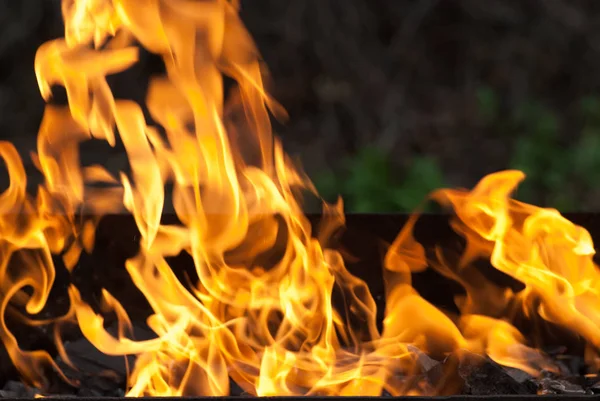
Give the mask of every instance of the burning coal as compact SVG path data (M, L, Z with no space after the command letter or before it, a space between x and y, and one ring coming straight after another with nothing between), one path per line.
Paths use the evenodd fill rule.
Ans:
M535 375L557 368L513 322L518 317L538 326L549 322L585 338L589 371L597 368L600 339L600 279L590 234L556 212L511 200L510 195L524 176L519 171L505 171L485 177L473 190L438 190L430 198L454 211L451 227L466 241L465 251L452 259L440 248L428 253L412 234L420 215L414 214L385 255L386 307L382 331L376 322L376 304L365 282L347 271L342 254L331 246L331 236L345 223L341 203L323 206L323 224L317 229L312 228L301 207L302 193L316 191L307 177L290 162L272 133L269 112L282 117L284 110L265 92L260 56L237 14L236 0L63 0L65 36L40 46L34 65L42 97L49 101L54 86L65 87L69 106L47 106L39 133L35 162L46 179L34 198L26 192L27 176L13 144L0 142L0 154L9 170L10 186L0 197L0 336L23 380L43 390L48 384L46 369L61 370L46 351L22 349L6 323L6 314L18 312L26 324L53 326L58 350L68 363L61 339L62 326L74 323L97 349L106 355L136 355L126 390L129 396L229 395L231 379L247 393L258 395L323 395L438 394L441 389L424 387L417 381L405 380L420 369L416 361L423 352L435 357L464 353L485 354L499 364ZM139 253L127 261L125 269L154 312L146 322L156 336L150 340L134 341L127 305L120 304L107 290L103 292L102 312L90 307L74 284L69 287L69 311L57 319L38 318L47 303L57 274L52 256L60 255L66 268L72 272L81 254L93 250L95 225L107 213L133 214L141 236ZM145 106L114 97L105 77L126 70L137 62L139 45L163 58L167 75L150 79ZM455 300L459 314L441 310L420 296L411 283L412 274L431 268L460 284L466 293ZM101 165L80 166L78 150L81 143L93 139L125 147L131 170L114 176ZM501 287L474 267L478 259L489 260L495 269L523 284L519 290ZM168 258L184 253L193 259L196 278L184 283L169 266ZM117 315L120 328L115 336L104 328L104 313ZM160 220L167 203L173 207L180 222L167 225ZM224 97L224 76L236 81L236 88ZM342 307L332 300L334 291L342 295ZM244 118L231 118L233 109Z

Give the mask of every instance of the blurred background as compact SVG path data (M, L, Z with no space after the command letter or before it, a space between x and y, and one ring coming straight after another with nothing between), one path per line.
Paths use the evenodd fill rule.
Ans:
M600 211L600 1L589 0L242 0L242 16L266 61L274 81L273 93L291 115L287 124L275 127L288 153L297 157L324 196L330 199L343 195L347 212L404 212L415 208L430 190L444 186L472 187L483 175L506 168L521 168L529 177L516 194L519 199L565 211ZM5 0L0 3L0 139L13 141L24 154L35 148L35 139L43 109L32 66L36 49L43 42L63 35L59 0ZM111 82L118 91L143 98L143 90L152 60L143 57L131 76ZM127 162L117 150L108 150L100 156L90 150L83 155L117 167Z

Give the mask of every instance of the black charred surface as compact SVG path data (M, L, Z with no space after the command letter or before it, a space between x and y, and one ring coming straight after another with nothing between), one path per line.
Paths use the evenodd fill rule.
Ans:
M521 382L512 376L498 364L485 357L468 352L464 352L458 357L451 355L449 359L455 358L459 359L458 364L458 374L465 384L461 393L473 395L484 396L499 394L535 394L537 389L536 385L530 381L526 380Z

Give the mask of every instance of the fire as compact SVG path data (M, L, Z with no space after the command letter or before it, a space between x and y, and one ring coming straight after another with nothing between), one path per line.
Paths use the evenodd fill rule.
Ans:
M286 395L319 395L442 394L446 390L424 387L410 377L418 377L417 349L436 357L468 351L487 355L504 366L515 367L534 375L555 367L513 323L517 314L536 324L551 323L576 333L587 340L590 366L596 365L600 340L600 279L590 235L555 211L524 204L509 198L524 174L509 170L487 176L472 190L438 190L430 198L453 210L452 228L467 241L464 252L453 261L441 249L427 250L412 235L420 215L414 214L385 255L386 308L382 331L377 328L375 302L365 282L347 271L341 253L329 245L331 237L344 223L342 203L324 206L322 226L314 230L302 211L301 192L315 190L308 178L292 165L271 132L269 112L282 117L286 112L266 93L260 56L238 16L236 0L62 0L66 37L45 43L38 51L34 66L42 96L50 101L53 86L64 86L69 101L66 107L48 105L40 128L35 162L46 179L34 198L26 192L26 173L13 145L0 142L0 153L10 175L10 186L0 197L0 337L24 380L42 389L48 385L44 369L55 364L48 352L23 350L4 320L9 310L22 310L37 316L46 305L56 272L52 255L61 255L66 268L72 271L81 253L93 249L94 225L103 214L125 212L132 214L140 233L140 250L124 267L154 311L147 323L156 336L146 341L134 341L127 309L107 291L103 293L104 309L119 316L119 336L105 330L103 316L86 304L74 284L69 288L70 310L55 321L57 347L66 359L60 337L61 323L74 321L88 340L104 354L138 356L128 382L128 396L228 395L232 380L246 392L261 396ZM124 71L137 62L140 45L163 58L167 74L150 80L145 105L113 97L106 76ZM412 274L431 268L464 286L466 294L456 299L459 315L439 309L419 295L411 283ZM114 177L102 166L81 166L79 159L79 144L92 139L125 148L131 168ZM502 288L473 267L477 259L488 259L494 268L524 285L520 290ZM198 281L183 284L168 264L169 257L184 253L192 257ZM161 220L165 208L172 206L180 222L166 225ZM228 97L224 95L224 76L238 84ZM334 291L340 292L345 300L343 308L334 303ZM51 323L22 316L32 326ZM76 217L87 213L95 218L82 221Z

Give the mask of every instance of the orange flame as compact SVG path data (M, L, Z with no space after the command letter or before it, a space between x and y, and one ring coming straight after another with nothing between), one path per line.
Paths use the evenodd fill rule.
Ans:
M43 367L54 363L47 352L22 350L4 318L11 307L35 316L45 307L56 274L52 255L60 254L67 269L72 271L81 253L92 251L94 223L76 221L81 211L99 216L124 210L132 213L140 233L140 250L125 266L134 284L143 293L154 312L147 322L157 338L137 342L127 336L133 331L125 309L108 291L103 292L104 307L119 316L120 330L116 338L105 330L103 317L86 304L75 286L69 287L70 311L53 323L76 321L85 337L104 354L138 356L128 382L128 396L228 395L232 378L244 391L257 395L380 395L384 390L393 395L444 392L407 378L419 375L418 352L441 356L464 350L487 355L500 364L536 374L553 366L513 324L516 314L561 326L587 339L589 362L594 365L600 340L599 273L592 259L594 249L589 233L566 220L557 211L530 206L510 199L510 194L524 175L514 170L486 176L473 190L438 190L431 198L454 209L453 229L466 239L466 249L453 264L439 247L431 256L412 234L420 215L415 214L390 247L385 258L386 312L381 333L376 324L376 305L366 283L346 270L341 253L329 245L331 237L344 222L341 203L324 206L323 225L314 231L302 210L301 191L316 191L306 176L295 169L272 134L268 111L283 117L284 111L266 94L260 56L237 14L237 2L222 0L63 0L65 38L48 42L39 48L34 66L42 96L49 101L54 84L66 87L68 107L48 106L39 133L35 162L46 179L34 198L27 194L25 170L13 145L1 142L0 153L10 173L10 186L0 197L0 336L23 379L42 389L46 384ZM115 99L105 77L125 70L138 61L138 44L163 58L167 75L151 79L145 105ZM460 314L441 311L412 288L412 275L430 267L463 286L467 294L455 300ZM124 147L132 170L114 178L103 166L80 166L79 144L92 138ZM504 289L474 267L478 258L487 258L494 268L524 285L522 290ZM181 282L169 265L168 258L183 253L192 257L198 281L189 285ZM180 223L168 225L160 222L166 206L172 204ZM238 84L228 99L224 95L224 75ZM344 308L334 305L334 290L343 294ZM49 323L20 316L31 325ZM156 124L146 122L144 106ZM57 349L66 358L57 333ZM100 190L91 184L110 184Z

